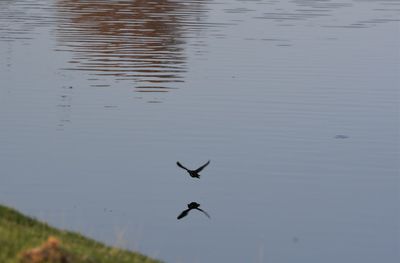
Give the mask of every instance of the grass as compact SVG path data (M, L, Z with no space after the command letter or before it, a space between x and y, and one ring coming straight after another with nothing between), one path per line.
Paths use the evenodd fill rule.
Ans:
M24 215L11 208L0 205L0 262L3 263L160 263L160 261L155 260L138 253L107 246L101 243L74 232L59 230L46 224Z

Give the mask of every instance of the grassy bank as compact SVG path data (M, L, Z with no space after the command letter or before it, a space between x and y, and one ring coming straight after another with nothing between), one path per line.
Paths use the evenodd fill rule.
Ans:
M10 208L0 205L0 262L5 263L145 263L153 263L160 262L137 253L106 246L105 245L76 233L59 230L48 225L26 216Z

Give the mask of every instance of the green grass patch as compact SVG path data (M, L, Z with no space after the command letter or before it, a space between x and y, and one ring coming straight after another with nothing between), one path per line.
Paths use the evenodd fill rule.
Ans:
M108 246L74 232L59 230L46 224L32 218L24 215L11 208L0 205L0 262L3 263L160 263L160 261L154 260L139 253Z

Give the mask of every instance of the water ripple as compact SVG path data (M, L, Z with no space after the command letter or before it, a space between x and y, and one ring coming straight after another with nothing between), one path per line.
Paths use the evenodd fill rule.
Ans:
M189 1L184 2L172 1L158 1L154 2L140 1L100 1L96 0L80 1L63 0L56 3L58 15L61 19L56 30L56 37L59 43L58 50L72 52L73 56L65 70L80 70L89 72L97 76L113 76L118 80L132 80L136 90L140 92L165 92L175 88L184 81L184 74L187 70L186 61L185 46L192 33L212 25L203 21L206 14L205 1Z

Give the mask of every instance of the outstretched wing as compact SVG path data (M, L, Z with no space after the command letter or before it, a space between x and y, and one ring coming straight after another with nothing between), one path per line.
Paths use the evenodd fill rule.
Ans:
M185 171L190 171L180 163L179 164L179 160L176 164L181 168L187 170Z
M195 208L198 210L202 212L209 218L211 218L209 214L203 210L199 208Z
M197 173L198 173L204 169L210 162L210 159L209 161L194 171Z
M187 210L182 211L180 215L179 214L177 218L178 220L188 215L189 211L191 210L189 209L185 209Z

